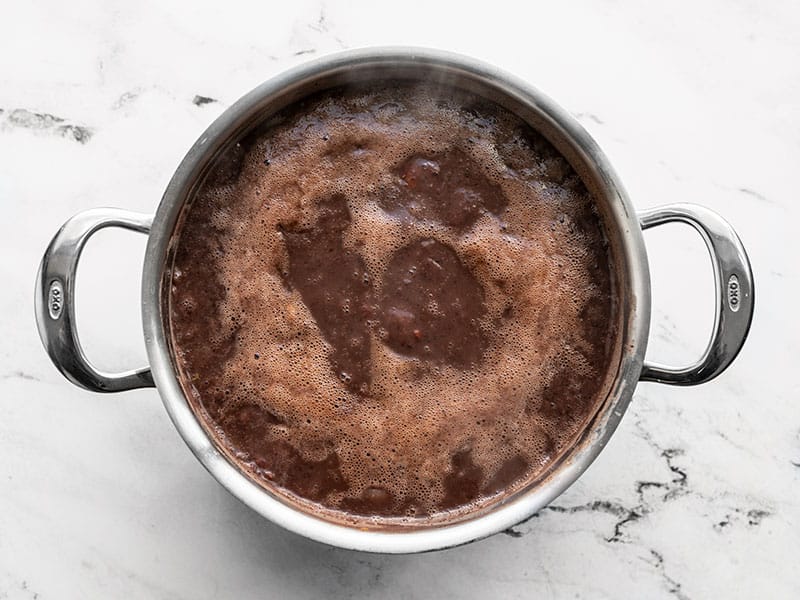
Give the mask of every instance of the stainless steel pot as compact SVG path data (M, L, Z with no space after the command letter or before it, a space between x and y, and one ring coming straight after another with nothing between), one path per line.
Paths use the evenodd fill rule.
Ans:
M234 104L213 123L189 151L170 182L154 216L104 207L79 213L64 224L45 252L37 278L35 298L39 334L53 362L70 381L91 391L112 392L156 386L176 428L200 462L229 491L261 515L294 532L336 546L373 552L404 553L446 548L497 533L531 516L563 492L590 465L618 426L639 380L690 386L707 382L727 368L745 342L753 312L753 279L747 255L734 230L720 217L704 207L686 204L670 205L637 214L605 155L576 120L539 91L501 71L468 58L422 49L382 48L346 52L318 60L289 71L261 85ZM620 303L623 312L622 353L616 377L606 401L582 437L541 483L472 519L454 524L407 531L362 530L326 521L288 505L248 478L219 451L189 406L176 377L165 329L165 272L170 242L180 209L202 181L212 160L263 119L307 94L346 83L384 78L434 80L471 91L501 104L530 123L564 154L592 191L607 224L621 282ZM91 365L83 352L76 332L73 298L76 267L84 244L95 231L112 225L149 234L142 279L142 315L150 367L122 373L103 373ZM716 288L716 314L712 337L699 362L681 369L643 363L648 337L651 304L648 262L642 236L643 229L678 220L692 225L705 240L712 258Z

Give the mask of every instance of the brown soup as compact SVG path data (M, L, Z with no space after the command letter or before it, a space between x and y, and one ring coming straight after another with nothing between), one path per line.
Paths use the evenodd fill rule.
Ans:
M188 400L223 452L254 480L286 501L338 522L370 527L403 527L463 520L537 482L571 446L604 401L619 358L619 329L612 257L593 198L568 162L540 135L507 110L471 94L453 89L391 81L324 92L284 110L221 157L180 219L170 275L169 324L173 357Z

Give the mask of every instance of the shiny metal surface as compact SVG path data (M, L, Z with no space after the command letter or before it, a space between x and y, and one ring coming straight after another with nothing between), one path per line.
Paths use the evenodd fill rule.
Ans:
M37 276L35 292L35 307L37 324L40 337L52 361L65 377L75 384L91 391L102 392L116 392L145 387L153 387L154 383L149 368L142 368L121 373L105 373L94 367L88 360L81 346L75 324L74 291L75 276L78 263L84 245L95 232L106 227L120 227L144 233L149 233L152 215L111 208L95 208L77 214L68 220L57 233L44 253Z
M711 339L702 357L694 364L681 368L673 368L661 365L645 363L641 376L641 381L653 381L678 385L695 385L709 381L724 371L737 356L747 337L752 319L754 307L753 275L747 254L736 232L723 218L707 208L691 204L674 204L641 212L639 216L643 230L665 223L682 222L690 225L700 233L704 240L711 256L715 282L715 316Z
M371 552L404 553L448 548L497 533L526 519L557 497L585 471L607 442L621 420L639 378L649 330L650 308L649 270L639 221L621 184L604 154L578 122L543 94L502 71L461 56L425 50L388 48L351 51L324 58L287 72L253 90L222 114L197 141L177 170L166 191L153 222L145 259L142 300L146 344L153 374L167 410L186 443L211 474L236 497L273 522L302 535L332 545ZM201 181L207 166L220 153L263 119L309 93L339 85L383 78L411 78L464 88L501 104L529 122L563 153L591 187L610 227L624 285L621 296L623 351L615 380L602 410L579 442L541 483L469 521L424 529L399 531L362 530L326 521L292 507L251 480L228 461L202 427L181 391L170 355L163 298L164 272L169 263L169 243L182 207Z
M146 231L150 219L123 212L89 211L68 222L47 250L37 285L37 312L42 338L54 362L72 382L97 391L111 391L156 384L173 423L195 456L225 488L261 515L294 532L331 545L373 552L402 553L435 550L462 544L502 531L533 515L561 493L582 474L606 444L620 422L642 373L650 320L650 281L641 228L661 221L645 212L642 225L605 155L575 119L539 91L503 71L462 56L414 48L374 48L341 53L297 67L259 86L230 107L207 129L184 158L168 186L151 224L142 279L142 309L145 340L153 378L145 369L116 376L99 373L84 358L71 322L71 279L83 242L99 227L115 225ZM616 374L603 407L577 444L560 460L542 482L468 521L423 529L395 531L363 530L323 520L293 507L252 481L223 455L201 425L182 393L172 362L165 302L165 274L169 272L171 239L182 208L200 184L214 158L266 118L305 95L349 82L404 78L431 81L462 88L495 101L525 119L563 153L593 192L609 230L609 241L614 249L621 285L620 296L622 351ZM46 311L52 283L58 279L64 285L62 316L54 319ZM725 264L720 273L738 276L740 285L750 281L744 273ZM729 352L712 365L716 375L731 361ZM713 233L716 222L701 214L703 222ZM659 375L668 371L654 365L646 374ZM723 235L715 243L720 255L728 256L722 247ZM720 326L721 331L736 320L727 316ZM739 313L746 316L751 309L742 304Z

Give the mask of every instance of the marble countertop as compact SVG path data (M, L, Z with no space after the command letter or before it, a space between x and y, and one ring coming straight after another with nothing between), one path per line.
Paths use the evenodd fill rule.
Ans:
M457 598L796 598L800 587L800 385L796 376L800 331L797 314L800 205L796 181L800 152L800 5L790 0L761 3L716 0L659 6L626 0L597 2L459 3L291 2L47 2L4 5L0 60L0 242L3 248L0 335L0 598ZM638 209L676 201L700 202L724 215L736 227L751 255L758 301L750 338L734 366L711 383L690 389L642 383L612 442L579 481L535 518L502 534L462 548L417 556L380 556L333 549L286 532L241 505L206 473L175 432L154 389L102 396L73 387L55 370L40 345L33 318L33 281L41 253L61 223L80 209L107 205L152 212L180 159L206 126L245 91L290 66L341 48L409 43L457 51L489 61L535 84L575 115L608 153ZM144 235L104 230L89 242L79 271L77 318L89 357L107 370L145 363L138 302ZM674 225L646 232L655 300L648 358L680 365L702 353L714 313L711 269L702 241L687 227Z

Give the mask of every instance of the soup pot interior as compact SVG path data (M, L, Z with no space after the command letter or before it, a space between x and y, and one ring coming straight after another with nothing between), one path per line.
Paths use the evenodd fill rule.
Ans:
M414 52L374 52L339 55L293 70L257 88L225 112L200 138L179 167L162 200L150 234L143 283L143 308L153 375L175 425L206 468L234 494L262 514L288 528L318 540L347 547L390 552L440 548L461 543L502 530L531 515L557 495L587 467L615 427L628 401L639 374L647 335L647 264L638 224L609 164L589 136L573 119L544 96L492 68L449 55ZM566 157L594 195L607 230L615 266L621 346L630 350L618 353L620 360L605 402L577 444L561 457L537 484L464 522L410 531L366 531L326 521L293 508L251 480L225 457L194 414L179 386L169 346L167 301L172 246L187 204L202 185L216 158L277 112L311 94L345 85L382 80L413 80L466 90L496 103L513 112L539 131Z

